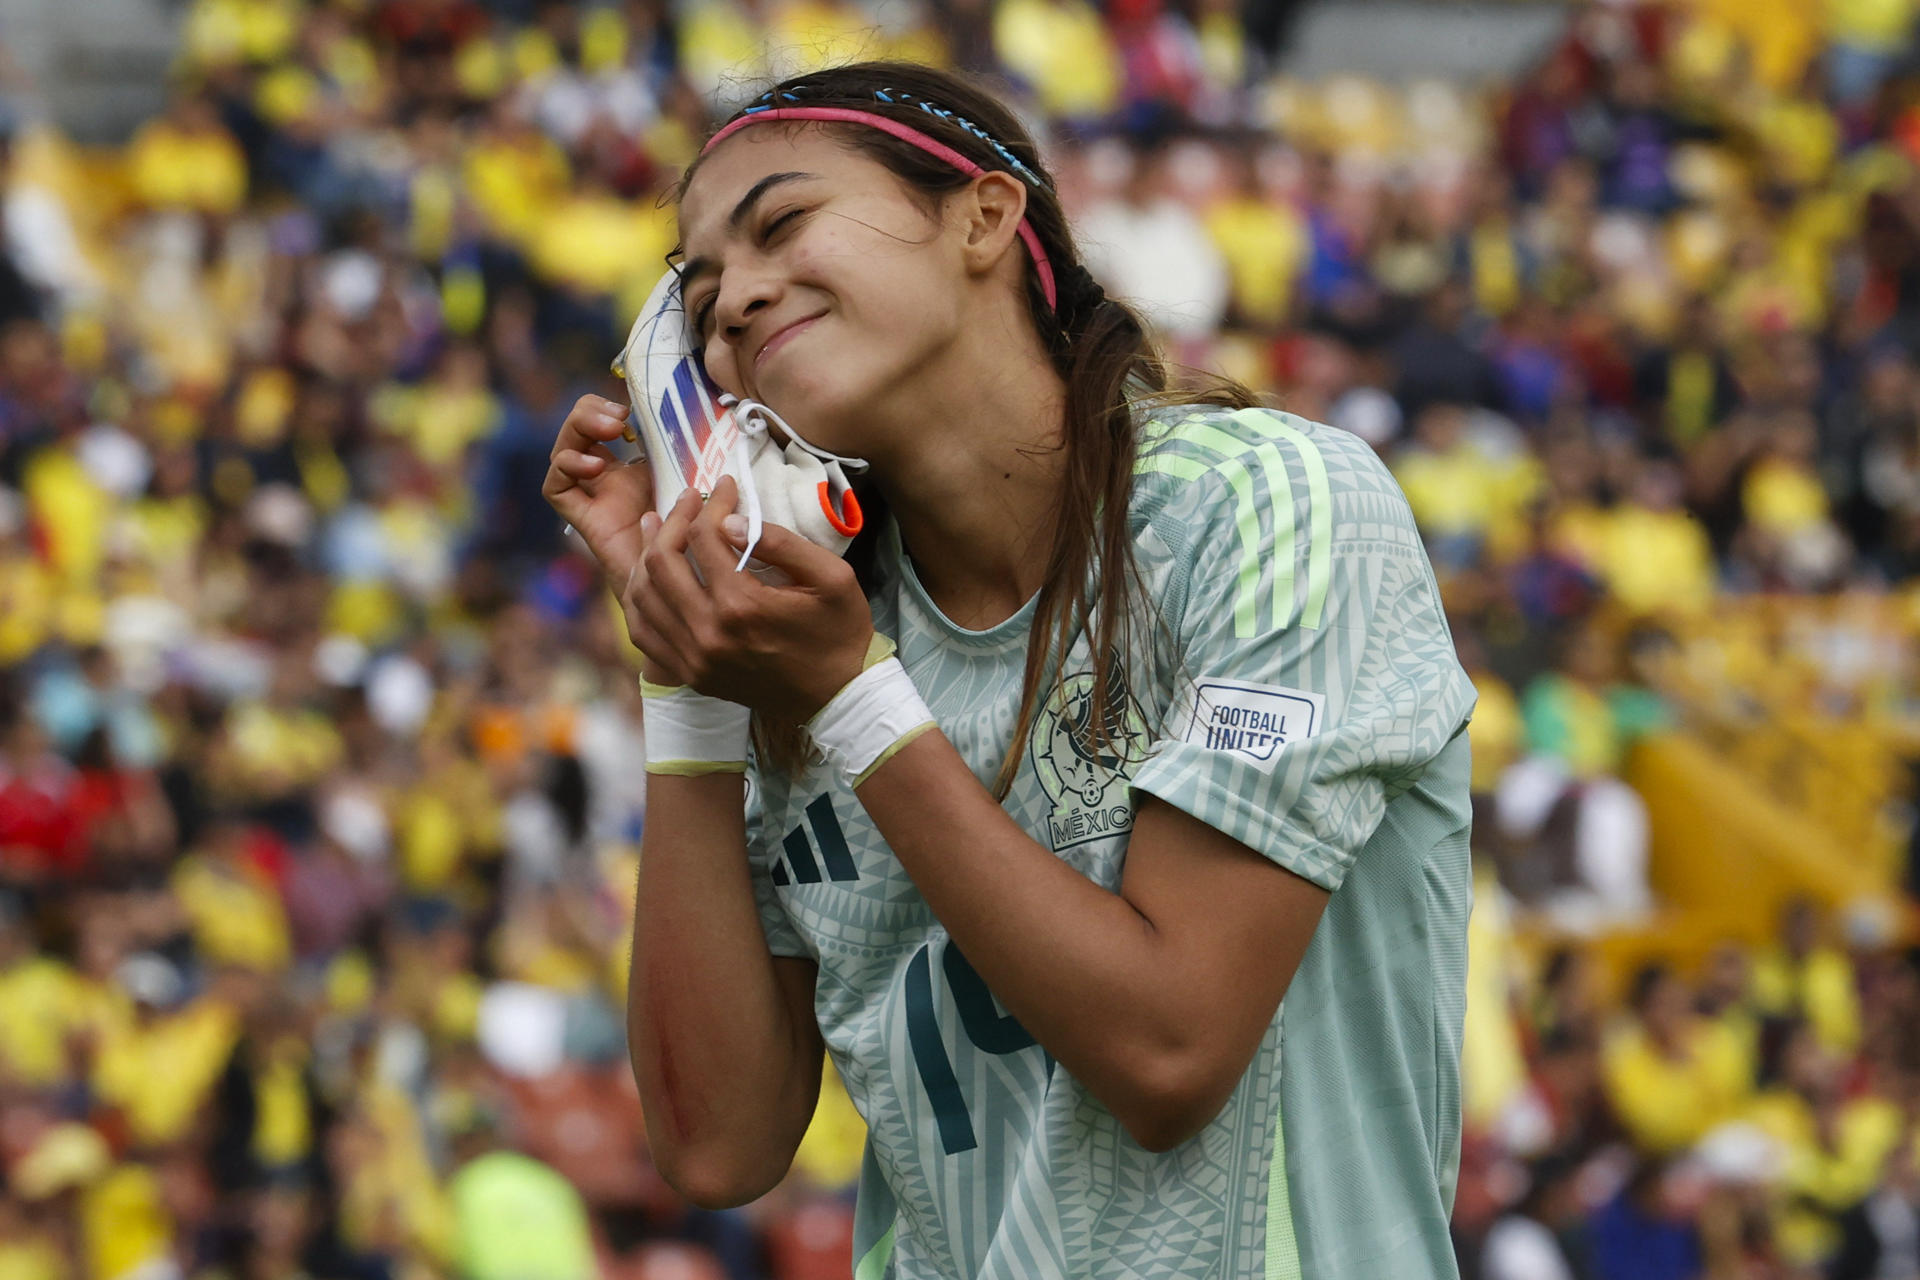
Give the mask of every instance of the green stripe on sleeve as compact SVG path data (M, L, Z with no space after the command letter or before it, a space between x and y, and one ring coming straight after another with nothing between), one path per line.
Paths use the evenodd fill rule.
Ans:
M1251 443L1202 420L1189 420L1176 436L1222 455L1221 471L1231 479L1230 465L1245 477L1244 465L1238 460L1251 453L1258 459L1264 475L1268 498L1273 506L1273 630L1283 630L1290 622L1294 592L1294 528L1291 481L1283 455L1274 443ZM1241 583L1251 609L1257 599L1260 559L1256 552L1241 564ZM1243 543L1249 541L1245 521L1252 519L1251 547L1259 547L1258 515L1249 495L1241 513ZM1236 637L1250 638L1260 631L1256 613L1243 628L1236 612ZM1245 424L1264 427L1262 419L1244 418Z
M1258 501L1248 456L1257 461L1273 511L1271 629L1283 630L1292 623L1295 600L1296 524L1291 470L1278 442L1292 445L1304 475L1308 503L1305 595L1299 619L1300 626L1316 630L1323 624L1331 580L1332 506L1327 468L1323 454L1310 435L1271 410L1249 409L1232 414L1233 422L1258 434L1252 442L1200 416L1187 418L1154 443L1192 446L1212 456L1208 462L1159 450L1138 463L1136 473L1158 472L1193 481L1214 470L1230 485L1236 497L1236 524L1242 547L1234 611L1235 637L1248 639L1260 633L1258 594L1262 564Z
M1318 630L1323 620L1325 603L1330 584L1331 531L1332 515L1328 475L1323 455L1311 438L1288 421L1261 414L1261 420L1268 430L1293 444L1299 454L1307 478L1311 525L1307 598L1301 623L1305 627ZM1276 597L1275 606L1276 625L1282 625L1279 601ZM1242 411L1242 418L1251 411Z
M1238 638L1249 638L1257 633L1257 606L1259 529L1250 476L1237 462L1222 461L1211 465L1195 459L1161 453L1142 460L1135 469L1137 473L1163 473L1194 482L1217 470L1234 491L1236 499L1236 520L1242 552L1234 609L1235 633Z

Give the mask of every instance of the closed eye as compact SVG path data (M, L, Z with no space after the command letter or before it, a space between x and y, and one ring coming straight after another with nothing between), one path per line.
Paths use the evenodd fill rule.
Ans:
M782 212L770 220L761 231L760 240L762 245L770 244L777 234L787 227L805 211L801 208L795 207Z
M768 246L808 211L803 207L794 207L783 211L766 222L760 230L757 237L760 247L764 248ZM690 315L694 334L702 339L707 335L707 327L713 316L715 293L710 292L702 298Z

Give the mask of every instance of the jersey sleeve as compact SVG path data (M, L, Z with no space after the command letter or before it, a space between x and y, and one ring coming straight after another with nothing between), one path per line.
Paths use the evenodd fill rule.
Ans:
M1357 437L1270 410L1190 418L1147 453L1141 466L1178 484L1182 495L1160 518L1178 521L1189 564L1183 601L1168 600L1175 686L1168 715L1132 783L1329 891L1336 890L1382 820L1388 801L1409 787L1467 720L1475 695L1456 658L1427 557L1405 500L1383 463Z
M766 833L763 787L755 765L750 761L747 777L745 827L751 884L760 921L771 953L783 957L816 958L806 946L779 898L772 877L772 866L779 853Z

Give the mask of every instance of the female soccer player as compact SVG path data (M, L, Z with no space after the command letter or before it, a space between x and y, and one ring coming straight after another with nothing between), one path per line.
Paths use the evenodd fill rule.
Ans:
M1085 272L1036 147L1009 111L962 80L921 68L865 63L786 81L718 131L684 178L679 208L684 298L709 373L724 390L770 404L813 446L869 460L868 529L845 560L772 526L753 554L791 579L778 587L736 570L744 542L732 481L652 515L646 471L612 459L625 409L587 396L556 440L546 491L619 590L645 669L649 804L635 921L629 1040L655 1158L671 1183L703 1206L742 1204L781 1179L815 1108L824 1046L871 1129L857 1208L856 1277L1307 1277L1311 1280L1418 1280L1455 1274L1447 1227L1457 1160L1457 1062L1469 890L1466 720L1472 703L1412 518L1389 474L1360 440L1223 393L1201 402L1170 395L1138 322Z

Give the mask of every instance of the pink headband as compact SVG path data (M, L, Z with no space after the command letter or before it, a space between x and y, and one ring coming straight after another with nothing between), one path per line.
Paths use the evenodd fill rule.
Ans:
M804 120L859 123L875 127L936 157L970 178L985 172L982 167L945 144L903 123L881 115L851 108L816 106L812 107L784 107L765 109L740 116L716 132L701 150L703 156L732 134L752 124L776 120ZM1057 311L1055 282L1048 258L1037 235L1023 215L1017 232L1032 256L1043 294L1050 308Z

